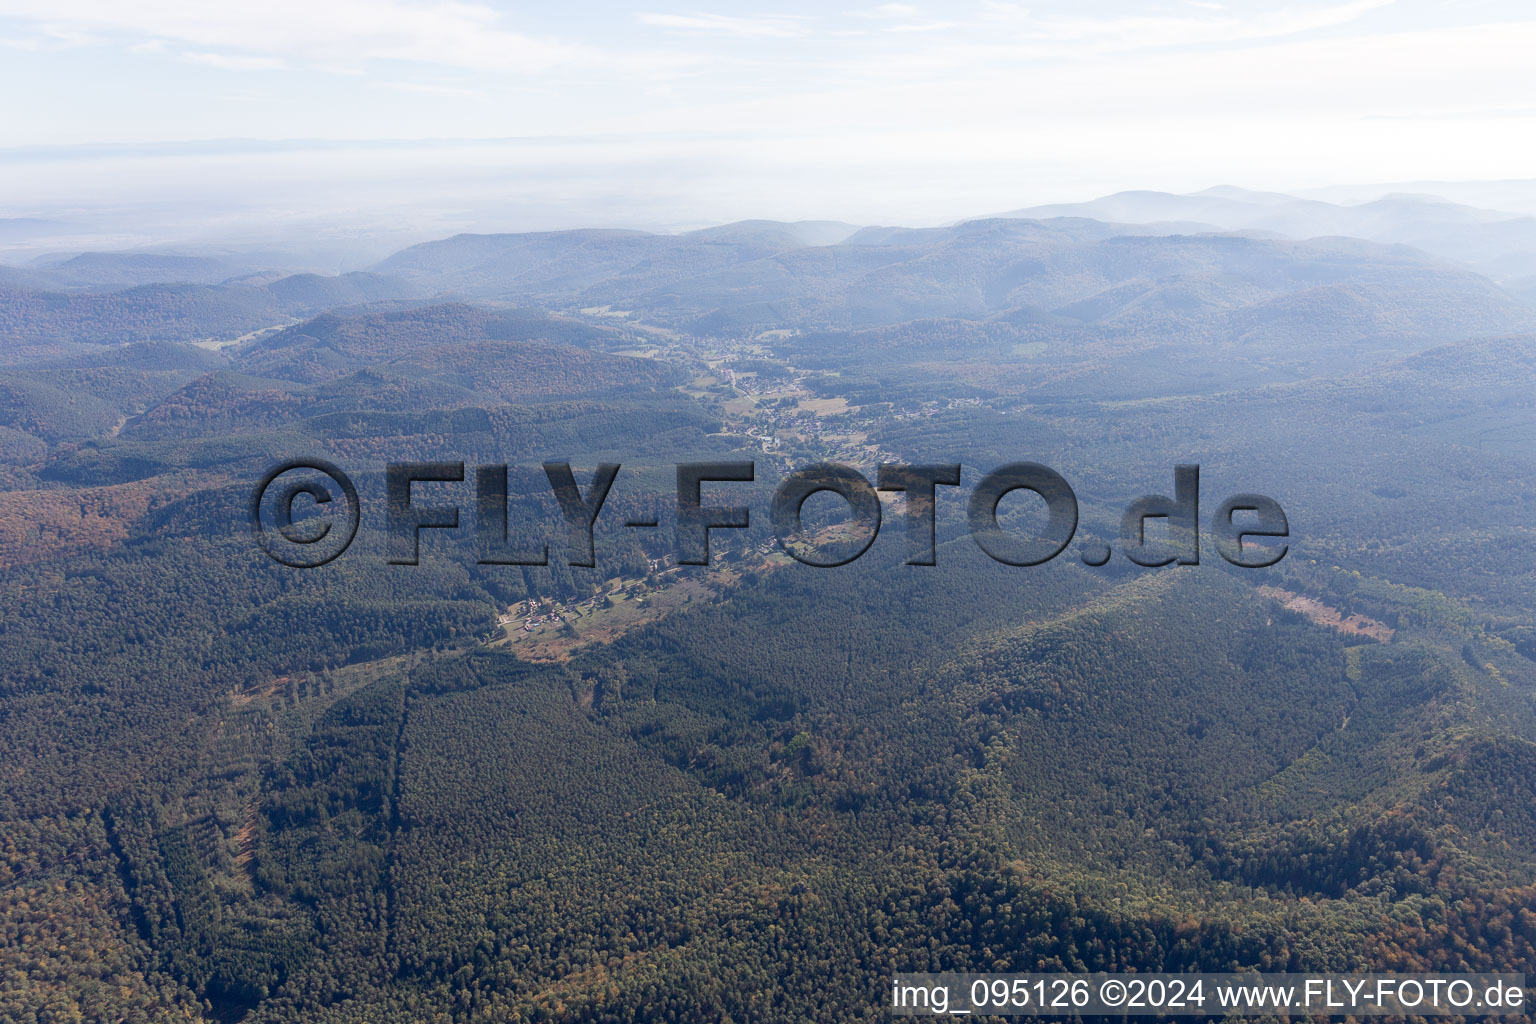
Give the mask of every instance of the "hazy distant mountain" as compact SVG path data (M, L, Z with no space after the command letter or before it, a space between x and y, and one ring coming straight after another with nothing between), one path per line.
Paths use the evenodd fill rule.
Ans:
M0 291L0 336L8 348L25 344L114 344L146 340L183 341L236 337L285 319L273 297L264 290L183 284L155 284L109 293L66 293L14 290Z
M457 372L469 380L485 373L487 359L494 363L521 344L559 345L571 353L580 353L578 347L611 337L614 332L566 318L549 316L532 311L495 312L460 304L450 304L346 318L329 313L248 344L235 354L235 365L248 374L308 382L329 380L368 366L402 361L443 372ZM608 376L599 374L600 385L586 379L569 381L562 390L585 390L614 384ZM590 358L573 354L567 357L569 373L585 372L577 364Z
M232 364L186 381L124 426L123 437L137 440L175 438L217 431L262 430L306 419L316 431L377 431L384 423L400 430L410 417L391 421L405 410L481 410L480 414L449 421L463 426L483 423L486 411L509 403L600 396L606 400L636 392L645 394L683 382L686 376L670 365L650 360L597 352L567 344L610 333L572 321L521 310L503 314L456 304L347 317L325 315L250 343L234 354Z
M0 266L0 288L44 290L61 288L61 283L44 272L20 267Z
M382 263L379 269L422 288L564 308L608 306L699 334L744 334L782 326L853 328L938 317L984 319L1020 308L1050 311L1084 323L1146 315L1155 307L1191 318L1294 295L1293 307L1306 307L1306 292L1327 286L1371 293L1372 309L1396 311L1381 331L1473 333L1514 329L1529 322L1529 310L1479 275L1409 250L1344 239L1305 242L1211 234L1162 236L1085 218L1048 220L992 219L933 229L864 228L839 245L781 248L762 231L725 230L724 242L709 233L680 236L585 231L523 235L461 236L404 250Z
M1347 369L1461 338L1530 330L1536 322L1528 294L1502 290L1486 277L1413 248L1338 236L1337 229L1430 237L1442 248L1502 238L1517 248L1528 225L1471 208L1414 197L1392 197L1349 208L1277 194L1217 189L1193 196L1128 192L1079 207L1044 209L1043 214L1092 213L1096 217L998 218L927 229L747 221L676 235L610 230L459 236L404 249L369 272L327 276L248 274L216 284L153 284L112 291L38 289L23 278L12 283L0 308L0 333L10 357L57 358L71 345L224 340L341 310L269 336L238 356L245 372L313 382L407 356L412 348L529 340L598 348L615 336L578 318L595 308L700 337L747 337L786 327L823 340L824 352L794 343L799 359L856 363L995 356L1014 346L1040 348L1086 372L1088 351L1114 374L1155 371L1167 377L1162 386L1125 380L1125 387L1179 392ZM214 273L213 265L117 255L62 263L97 281L112 272ZM441 305L450 297L567 311L575 317ZM1275 236L1277 225L1333 235L1304 242ZM891 339L866 349L860 330L894 328ZM1191 365L1217 351L1227 360L1219 374ZM955 325L933 335L901 326L941 321ZM478 362L485 352L465 348L453 357ZM998 381L1022 371L1012 360Z
M1502 283L1506 291L1536 305L1536 275L1512 279Z
M1164 226L1171 233L1197 223L1210 229L1267 231L1298 239L1337 235L1407 245L1476 266L1498 278L1536 273L1536 218L1459 204L1432 195L1392 194L1370 201L1345 205L1275 193L1252 191L1225 186L1186 195L1149 191L1122 192L1084 203L1030 207L1004 215L1034 219L1057 217L1088 217L1105 221Z
M357 272L332 277L306 273L280 278L264 286L284 308L311 312L330 308L360 305L409 297L413 295L412 289L400 281L376 274Z
M373 268L380 273L400 277L422 287L477 296L577 296L610 282L623 282L615 294L636 293L666 286L683 279L803 247L830 236L826 227L809 228L770 222L743 222L677 236L622 230L584 230L520 234L464 235L414 246L392 256Z
M0 275L0 352L26 345L111 344L145 341L231 340L261 328L278 326L323 310L410 297L411 289L401 282L371 274L357 273L332 278L306 274L269 280L264 277L242 279L228 284L156 283L109 291L58 291L35 288L24 273L12 283Z
M1414 181L1380 184L1329 186L1298 191L1297 196L1334 203L1357 204L1371 201L1392 194L1420 194L1436 196L1449 201L1486 209L1506 211L1510 214L1536 214L1536 179L1508 179L1491 181Z
M689 232L683 237L711 241L755 242L764 245L791 248L840 244L860 230L859 226L833 221L805 221L790 223L762 220L748 220Z
M372 275L346 274L331 276L283 269L305 265L310 261L286 252L199 253L127 252L88 252L36 260L25 266L0 266L0 284L60 291L115 291L151 284L223 284L258 287L284 281L292 292L315 286L333 289L333 294L303 299L280 295L286 301L308 301L313 308L322 304L337 305L399 297L400 287L397 282L365 280Z
M92 252L79 254L57 262L44 261L35 266L62 287L122 288L157 283L217 284L246 270L243 265L214 257L135 252Z
M69 226L59 221L40 218L0 218L0 242L10 242L41 238L61 234L69 230Z

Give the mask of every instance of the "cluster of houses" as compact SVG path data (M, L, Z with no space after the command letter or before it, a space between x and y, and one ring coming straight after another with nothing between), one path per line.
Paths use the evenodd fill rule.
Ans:
M754 375L738 377L733 369L725 368L726 382L739 393L755 397L773 396L797 391L801 383L801 378L785 377L761 378Z
M941 411L960 408L972 408L979 407L983 404L980 398L951 398L943 401L932 401L924 402L918 409L910 409L898 410L889 415L896 420L908 420L929 418Z
M530 634L545 626L559 628L576 615L580 608L597 609L605 598L616 592L599 592L582 601L560 602L549 599L532 599L516 604L498 618L498 623L504 627L522 619L522 631ZM642 597L647 587L645 581L633 581L622 588L623 593L632 598ZM668 558L648 559L648 567L652 574L667 571Z
M504 626L513 623L521 616L525 616L522 627L524 632L532 632L545 625L558 627L566 623L566 616L571 612L571 606L559 604L553 601L543 601L535 599L514 605L507 613L498 617L498 623Z

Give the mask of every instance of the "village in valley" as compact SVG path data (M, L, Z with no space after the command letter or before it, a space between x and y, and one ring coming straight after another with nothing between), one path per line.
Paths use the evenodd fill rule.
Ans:
M563 661L573 649L587 644L609 642L636 627L661 617L698 600L712 600L739 578L739 573L728 569L713 570L708 574L683 575L678 567L665 565L662 560L651 560L651 570L644 578L610 578L588 597L564 599L534 597L512 605L498 617L498 634L491 639L492 645L507 646L526 661Z
M642 332L644 343L619 349L618 353L665 360L689 367L691 376L682 391L710 404L720 414L723 434L738 436L758 451L758 474L764 478L819 461L845 462L870 474L879 463L903 460L872 441L888 422L929 417L944 409L982 404L978 398L952 398L899 409L886 402L873 407L855 405L834 390L835 375L802 370L772 356L767 344L774 331L751 340L717 339L702 350L695 340L685 346L668 330L625 325ZM509 606L498 617L498 630L488 643L509 648L529 661L565 660L577 647L606 642L697 601L713 601L749 573L768 572L792 562L773 539L747 543L725 531L712 541L712 561L708 572L684 571L667 552L648 558L645 574L606 579L585 596L533 597ZM603 318L615 316L611 311L581 310L582 314ZM841 530L833 528L821 539L834 539ZM900 500L886 491L881 501Z

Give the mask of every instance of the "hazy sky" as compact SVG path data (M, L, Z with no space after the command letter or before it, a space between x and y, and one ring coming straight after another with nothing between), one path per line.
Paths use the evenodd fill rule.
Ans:
M1276 189L1359 182L1536 177L1536 8L1528 3L1355 0L1315 3L1121 2L805 4L497 3L400 0L0 0L0 217L52 211L161 208L212 230L252 217L345 219L366 210L397 209L403 229L605 223L675 225L751 216L921 223L1137 187L1189 190L1225 182Z

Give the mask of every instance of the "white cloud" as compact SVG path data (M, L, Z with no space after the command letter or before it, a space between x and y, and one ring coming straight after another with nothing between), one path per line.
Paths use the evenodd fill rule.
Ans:
M283 70L286 66L282 59L273 57L212 53L187 52L181 55L185 60L225 70L248 71Z
M910 21L887 26L886 31L899 33L910 32L926 32L947 30L960 27L960 23L951 21Z
M438 97L484 99L486 94L475 89L431 83L397 81L375 83L380 87L405 92Z
M1086 18L1080 0L970 0L859 1L800 19L745 5L739 15L623 9L606 21L569 12L538 24L590 48L541 42L486 5L506 0L273 0L193 4L156 0L120 7L102 0L0 0L0 35L22 35L5 14L28 18L50 59L7 50L0 82L46 98L11 110L6 132L13 145L210 138L518 139L504 148L421 149L420 178L449 192L467 159L504 160L485 176L497 188L547 172L549 195L568 196L566 178L591 174L605 223L639 215L649 191L676 188L681 209L713 187L722 215L774 201L779 212L904 221L903 205L955 216L1037 202L1047 188L1201 187L1225 180L1276 188L1344 181L1527 176L1536 162L1536 80L1529 71L1536 19L1515 7L1503 24L1467 6L1386 5L1384 0L1267 0L1266 5L1167 0L1116 4L1117 15ZM42 35L49 32L162 54L172 73L134 76L148 61L134 60L106 86L96 51L72 50ZM207 89L185 60L235 67L368 71L371 85L278 73ZM386 161L370 153L347 173L408 176L394 148ZM29 164L12 176L35 190L63 190ZM98 85L86 103L68 85ZM528 138L563 141L531 149Z
M672 14L641 12L636 17L642 24L688 32L704 32L737 36L791 38L807 34L807 28L801 19L777 16L759 17L738 17L704 13Z
M539 39L511 30L497 11L482 4L449 0L269 0L259 3L233 0L0 0L0 16L28 22L48 36L79 41L105 35L127 37L132 42L167 41L208 54L244 54L326 69L353 69L372 61L411 61L484 71L538 73L581 58L585 51L553 40Z
M854 17L895 23L882 26L883 31L899 33L937 31L960 27L964 24L956 20L925 18L917 5L908 3L885 3L873 8L858 10L851 12Z
M1277 39L1348 24L1372 12L1392 5L1397 0L1350 0L1346 3L1305 7L1290 7L1259 13L1228 13L1221 5L1198 2L1194 5L1212 12L1208 15L1140 15L1120 17L1038 16L1018 5L995 3L985 5L993 21L1003 28L1015 31L1017 40L1050 46L1072 45L1080 55L1084 48L1099 52L1117 52L1186 46L1230 44Z

